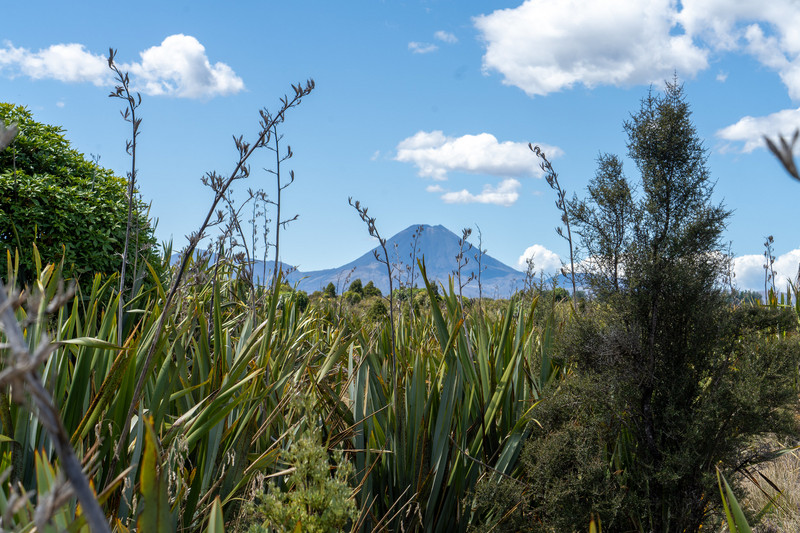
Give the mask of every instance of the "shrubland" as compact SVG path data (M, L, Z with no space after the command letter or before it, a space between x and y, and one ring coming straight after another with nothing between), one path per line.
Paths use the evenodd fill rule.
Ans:
M626 124L629 154L640 176L630 183L617 156L602 155L585 199L568 198L553 174L574 255L586 254L595 268L570 279L587 279L583 292L532 284L506 300L460 298L459 278L442 287L427 279L424 257L418 261L419 283L394 288L386 295L361 280L308 295L285 284L279 269L265 286L256 284L246 258L256 251L238 252L234 236L244 234L239 220L220 220L223 235L214 261L194 252L232 183L246 179L251 151L270 146L286 113L312 92L314 82L296 86L274 115L264 109L256 141L236 140L239 158L230 176L207 176L216 200L176 266L147 247L148 283L121 284L118 265L78 261L64 239L37 229L55 223L59 209L14 212L15 231L2 233L7 266L0 310L4 337L0 397L0 512L2 529L153 531L568 531L590 530L660 532L718 529L737 500L756 503L748 519L780 520L781 496L758 500L747 481L769 475L759 467L792 447L797 437L798 308L773 301L765 306L730 293L720 281L726 258L719 239L730 212L712 201L713 185L682 88L673 80L660 95L651 92ZM140 244L153 240L142 206L125 193L125 182L71 152L57 129L36 125L22 109L8 106L21 126L17 141L0 154L5 179L26 178L33 189L54 176L87 187L106 179L114 193L106 209L122 229L129 204L137 215ZM24 128L47 132L46 141L25 145ZM378 223L359 202L352 202L372 234ZM111 244L120 253L125 234L117 234ZM84 468L71 468L70 452Z

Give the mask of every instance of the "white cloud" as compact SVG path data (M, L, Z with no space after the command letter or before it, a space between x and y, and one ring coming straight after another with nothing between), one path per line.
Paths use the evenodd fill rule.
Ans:
M141 62L127 66L131 73L136 76L135 80L138 90L150 95L165 95L190 98L204 98L235 93L244 89L244 83L227 64L218 62L212 65L207 57L204 46L194 37L181 34L168 36L160 45L150 48L140 53Z
M101 55L95 55L86 50L83 45L75 43L53 45L45 49L34 52L24 48L15 48L11 43L6 42L4 47L0 49L0 70L9 70L12 77L19 74L38 80L45 79L54 79L59 81L73 83L87 82L100 86L108 84L112 78L106 59Z
M453 44L458 42L458 38L452 33L443 30L439 30L434 33L434 37L438 40L449 44Z
M441 186L437 184L435 185L430 185L426 187L426 191L432 193L438 193L445 192L445 189Z
M728 73L721 71L716 75L716 80L721 83L723 83L726 81L728 77Z
M560 272L562 264L561 260L557 254L539 244L536 244L527 248L519 258L516 266L523 271L527 271L527 259L533 258L534 262L534 267L537 272L543 272L547 275L554 274Z
M408 48L412 53L419 54L425 54L433 52L437 50L438 46L434 44L429 43L415 42L413 41L408 43Z
M55 103L58 108L64 108L65 106L65 102L61 101L59 101Z
M795 0L774 0L767 3L760 3L747 0L685 0L681 11L676 17L689 34L702 38L718 51L739 51L751 54L764 65L777 71L793 99L800 99L800 34L796 31L800 24L800 10Z
M211 64L201 43L191 36L178 34L167 37L161 44L139 53L142 61L119 65L121 70L130 72L133 90L152 95L163 95L190 98L204 98L240 92L244 87L244 83L227 64L221 63ZM56 44L37 52L15 47L6 41L4 48L0 48L0 70L11 76L24 75L34 79L51 79L73 83L87 82L99 86L113 86L113 75L110 70L105 56L91 53L81 44Z
M781 111L762 117L746 116L734 124L726 127L716 132L716 136L728 141L737 143L741 142L745 145L740 149L747 154L755 149L765 147L764 134L774 139L779 134L789 138L800 125L800 109L790 109Z
M635 3L625 0L563 0L559 2L544 0L527 0L519 7L499 10L475 18L474 23L487 47L483 60L485 71L498 71L504 78L504 83L519 87L532 96L546 94L581 84L591 88L597 85L626 85L659 82L676 71L682 77L690 77L707 68L711 54L742 53L751 55L764 65L776 71L794 99L800 99L800 13L796 0L773 0L767 3L742 0L644 0Z
M708 67L708 50L696 46L690 36L676 31L676 2L672 0L643 0L636 2L625 0L527 0L518 8L498 10L473 20L487 46L483 62L485 72L498 71L504 78L503 83L519 87L531 96L548 94L580 84L591 88L597 85L626 85L659 82L671 76L676 69L681 76L691 76Z
M446 203L479 203L499 205L507 207L513 205L519 198L519 189L521 185L519 181L512 178L503 180L496 188L489 185L484 186L482 192L476 195L471 193L465 189L458 191L444 193L441 198Z
M417 167L419 175L437 180L445 180L451 171L509 177L541 176L542 172L537 159L528 147L527 143L506 141L501 143L492 135L488 133L450 137L444 135L441 130L429 132L421 131L405 139L398 144L395 160L412 163ZM556 147L540 145L552 159L564 153Z
M763 292L764 288L765 274L764 265L767 259L762 255L744 255L735 258L734 265L735 281L738 287ZM796 249L776 257L773 267L776 273L776 288L782 291L786 289L787 279L795 280L798 272L798 265L800 265L800 249Z

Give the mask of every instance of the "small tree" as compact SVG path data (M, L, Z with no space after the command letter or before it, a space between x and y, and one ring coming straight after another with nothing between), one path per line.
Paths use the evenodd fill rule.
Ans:
M326 297L335 298L336 296L336 288L332 282L329 282L329 283L325 288L323 292Z
M624 263L624 254L630 242L632 223L636 215L631 188L622 171L622 162L616 155L603 154L598 157L598 169L588 186L588 198L584 200L574 199L569 205L573 221L576 225L589 263L586 273L596 290L619 291Z
M350 284L348 290L361 296L363 296L364 292L361 279L360 278L355 280Z
M373 281L369 281L365 287L364 285L363 292L363 296L366 297L374 297L372 296L382 297L382 292L374 285Z

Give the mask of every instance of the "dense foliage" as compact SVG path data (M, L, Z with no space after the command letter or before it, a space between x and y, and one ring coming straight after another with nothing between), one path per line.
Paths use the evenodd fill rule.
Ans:
M729 212L711 200L713 186L706 165L706 154L690 120L690 112L679 84L668 82L663 95L649 94L625 126L628 137L628 153L640 172L640 195L633 196L616 156L602 156L586 201L572 201L571 208L595 268L587 278L592 281L596 301L564 331L560 353L574 365L574 376L542 404L536 417L541 426L534 430L523 454L522 469L531 494L525 501L505 502L518 514L527 514L536 531L567 531L583 528L595 512L611 530L668 531L697 531L719 519L719 492L710 490L716 479L715 466L731 470L748 466L741 451L758 436L790 436L797 429L792 414L798 400L793 376L800 358L796 339L786 340L787 323L759 312L757 318L743 312L732 313L720 283L726 266L720 239Z
M640 179L635 188L623 176L619 157L603 155L586 199L565 203L598 268L587 277L595 286L575 300L563 287L528 286L509 300L461 299L453 284L438 288L427 279L423 260L419 265L423 289L401 288L384 299L372 282L353 281L341 296L333 284L309 296L275 280L273 287L254 286L234 259L186 256L185 276L170 307L161 281L135 287L127 318L118 323L116 281L99 274L79 278L74 298L59 291L63 271L115 273L115 265L79 267L73 256L43 267L24 255L10 264L32 280L28 304L1 308L0 471L0 530L81 529L85 516L63 481L64 466L42 411L31 411L11 379L34 368L58 408L64 439L85 462L101 508L113 531L495 531L580 532L600 523L605 531L661 532L711 530L720 525L740 488L741 475L796 433L799 305L762 304L723 291L718 280L725 267L719 236L729 212L714 203L703 147L696 135L680 85L673 83L660 95L650 94L625 126ZM3 108L28 131L0 160L12 167L1 174L19 190L49 180L63 185L79 205L89 190L108 190L115 231L125 226L124 183L71 151L57 129L34 124L21 108ZM55 251L63 206L54 212L30 237L48 261L62 257ZM8 320L23 326L26 345L46 347L45 356L35 361L10 350ZM105 245L118 252L121 237L111 231ZM18 209L34 210L36 202L17 196ZM0 221L14 220L14 239L26 226L0 212Z
M10 147L0 153L0 252L4 257L8 251L21 254L18 277L23 282L30 281L35 272L33 250L35 243L43 262L59 262L63 255L66 275L90 279L93 273L111 274L120 270L127 219L127 201L126 182L92 162L70 147L60 128L36 122L30 111L22 107L0 102L0 120L18 125L19 133ZM138 261L139 276L147 271L140 259L145 259L155 265L159 263L154 249L155 239L147 217L146 206L136 201L135 234L129 260L132 266ZM136 275L130 267L129 282Z

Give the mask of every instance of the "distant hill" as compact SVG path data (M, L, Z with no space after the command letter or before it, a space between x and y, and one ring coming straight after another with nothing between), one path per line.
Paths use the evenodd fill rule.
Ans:
M273 273L274 261L269 261L265 262L257 259L253 264L253 272L256 284L263 284L265 279L268 284L272 278ZM288 281L291 283L298 281L299 277L293 266L287 264L279 261L279 267L284 273L289 272L293 272L288 277ZM171 255L170 262L173 265L177 265L182 255L180 252L176 252ZM201 250L196 250L194 256L198 257L206 251ZM216 254L212 254L211 264L216 260Z
M342 293L353 280L360 279L365 286L370 280L386 295L389 285L385 264L377 262L372 249L353 261L338 267L314 271L299 271L285 263L280 263L288 282L309 293L323 289L331 282ZM424 258L429 280L448 288L450 277L457 266L456 257L459 251L459 236L441 225L422 225L422 231L417 240L417 258ZM523 285L524 274L485 253L482 258L482 272L481 277L484 297L506 298ZM387 246L390 262L404 269L411 264L413 236L419 225L412 225L387 240ZM255 283L261 283L263 277L268 283L272 276L273 263L257 260L254 264ZM464 252L469 261L462 271L462 277L465 281L471 273L477 274L478 265L474 256L478 251L477 246ZM479 292L477 280L473 280L463 290L464 296L475 297ZM415 281L416 287L425 287L417 269ZM406 284L409 276L404 270L401 277ZM178 262L179 254L173 254L172 263ZM396 284L397 270L393 270ZM383 251L376 247L379 253L383 257Z
M344 282L348 274L350 282L360 278L364 284L371 280L385 295L389 286L386 267L375 259L374 252L370 250L355 260L340 267L310 272L297 272L291 278L300 277L299 288L308 292L322 289L329 283L333 283L341 291L345 289ZM429 280L448 286L448 279L457 266L455 258L459 251L459 236L441 225L422 225L422 231L417 241L417 258L424 258ZM488 254L484 254L482 260L483 271L481 275L484 297L506 297L513 293L516 288L521 287L524 274L495 259ZM387 247L390 257L390 262L401 264L403 269L412 262L413 234L420 225L412 225L387 240ZM462 270L462 278L466 279L472 273L477 274L478 265L474 256L479 250L475 247L465 253L469 260L467 264ZM465 287L463 292L465 296L473 297L478 295L478 285L476 280ZM423 287L424 283L418 273L415 283L419 287ZM404 272L401 276L405 283L409 276ZM381 256L384 252L376 248Z

